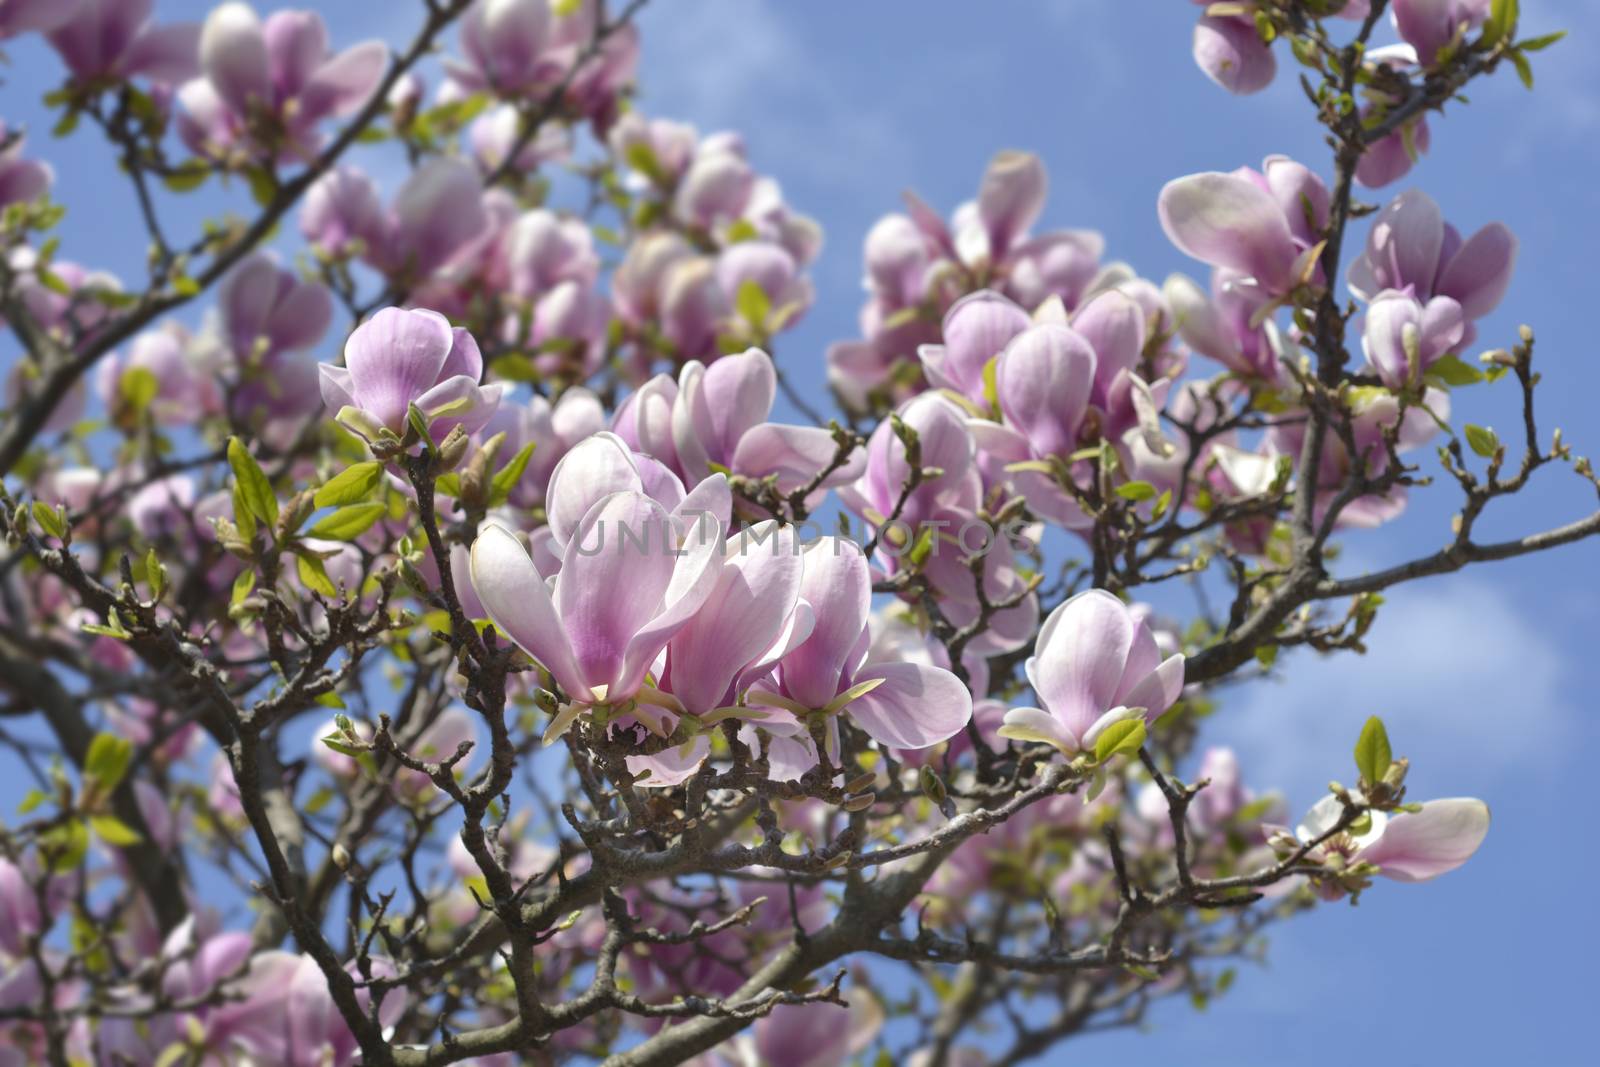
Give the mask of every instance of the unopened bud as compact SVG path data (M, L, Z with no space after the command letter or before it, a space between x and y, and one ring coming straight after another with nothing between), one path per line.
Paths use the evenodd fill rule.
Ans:
M470 447L470 438L459 423L449 433L438 448L438 470L443 471L453 470L458 466Z
M280 512L277 532L280 541L286 538L300 527L316 508L314 501L315 491L307 489L295 494Z
M349 871L352 861L352 857L345 845L336 841L330 852L331 859L341 871Z
M1409 760L1403 757L1392 761L1382 777L1383 784L1393 790L1398 790L1403 784L1407 774L1409 765Z
M866 772L851 780L845 787L845 791L850 794L856 794L868 789L874 784L877 775L873 772Z
M851 813L857 813L865 810L873 805L876 801L876 792L868 792L859 795L847 797L841 805L842 810Z
M931 766L924 765L919 772L920 787L924 795L937 806L942 806L947 797L945 785L941 778Z

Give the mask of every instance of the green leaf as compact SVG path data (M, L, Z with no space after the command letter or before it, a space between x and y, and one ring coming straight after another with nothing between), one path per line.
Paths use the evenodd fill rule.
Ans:
M1500 446L1499 438L1492 429L1472 424L1468 424L1465 428L1466 439L1473 452L1485 458L1494 458Z
M93 738L86 754L84 766L84 777L106 793L115 790L125 775L132 758L134 749L132 742L116 735L102 732Z
M489 506L496 507L505 502L524 474L535 449L535 443L529 442L493 476L490 487Z
M210 165L200 159L193 159L182 164L162 180L168 189L176 193L183 193L191 191L202 185L212 173Z
M373 461L355 463L329 480L316 490L313 501L316 507L338 507L363 501L373 492L382 480L383 468L381 463Z
M365 749L356 747L337 735L330 735L320 739L322 743L330 749L341 754L355 759L364 753Z
M256 584L256 573L252 570L245 570L239 574L233 582L230 605L236 605L250 595Z
M1145 722L1142 718L1131 718L1112 723L1104 729L1096 739L1094 745L1095 760L1102 763L1119 754L1135 754L1143 745L1147 734Z
M1115 491L1118 496L1126 500L1135 501L1144 501L1155 497L1158 493L1153 485L1144 481L1132 481L1116 487Z
M1541 51L1562 40L1567 36L1567 31L1563 30L1518 42L1516 46L1519 51L1525 53L1531 53Z
M160 383L156 375L148 368L140 367L131 367L122 372L118 382L119 398L128 411L136 415L143 415L159 393Z
M1524 87L1531 90L1534 86L1534 77L1531 65L1525 54L1519 51L1513 51L1509 53L1509 57Z
M260 207L266 207L272 203L277 193L277 181L273 174L265 168L257 166L248 168L245 173L252 197Z
M230 437L227 448L227 457L235 476L239 498L248 510L256 519L270 527L276 524L278 516L278 504L266 474L238 437Z
M1385 726L1379 717L1373 716L1366 721L1354 750L1355 761L1362 778L1372 784L1382 780L1392 761L1392 751Z
M32 789L24 797L18 807L18 814L25 815L37 809L45 803L51 800L51 795L39 789Z
M145 581L151 592L153 599L159 600L166 588L167 574L153 547L148 550L145 562Z
M119 819L111 815L96 815L89 818L89 824L95 835L110 845L118 847L126 847L139 844L143 839L137 832Z
M330 578L321 559L311 554L297 554L296 558L298 578L307 589L330 598L338 596L337 590Z
M624 152L624 159L629 166L643 174L653 182L660 184L670 179L651 146L645 141L637 141L628 145Z
M1492 0L1489 15L1483 25L1482 42L1485 46L1492 47L1513 34L1519 15L1519 0Z
M770 298L757 282L752 279L747 279L739 285L736 296L736 308L741 316L751 325L759 330L764 328L771 311Z
M727 244L734 244L759 238L759 232L753 223L746 219L740 218L730 224L724 235L724 239Z
M1425 373L1425 378L1436 383L1440 383L1450 386L1463 386L1475 384L1484 380L1484 373L1454 355L1448 355L1429 365Z
M410 428L416 435L417 439L425 443L426 451L431 452L435 451L435 446L430 433L427 417L415 403L408 404L407 419Z
M40 835L38 840L40 852L45 859L46 869L51 873L59 873L72 870L81 865L88 849L89 837L87 826L82 821L72 821L58 826Z
M57 507L35 500L31 505L31 511L34 519L46 534L64 542L67 536L68 528L63 511Z
M314 524L307 532L308 537L338 541L350 541L372 527L388 510L383 503L367 503L342 507Z

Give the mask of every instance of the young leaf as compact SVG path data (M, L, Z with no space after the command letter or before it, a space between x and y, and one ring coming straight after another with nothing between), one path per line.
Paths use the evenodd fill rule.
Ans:
M489 501L491 507L499 506L505 502L525 472L535 448L535 443L530 442L521 449L494 476L491 482Z
M43 531L48 535L65 542L67 535L68 527L62 512L57 508L39 501L34 501L31 506L33 517Z
M165 569L158 557L153 547L148 550L145 562L145 579L154 600L159 600L165 590L167 577Z
M1119 754L1135 754L1142 746L1146 738L1146 725L1142 718L1131 718L1112 723L1104 729L1096 739L1094 745L1095 760L1102 763Z
M1151 483L1143 481L1132 481L1117 487L1115 491L1120 498L1131 501L1142 501L1150 499L1157 495L1156 489Z
M1472 424L1465 426L1466 439L1473 452L1485 458L1493 458L1500 447L1499 439L1492 429Z
M326 540L343 541L352 540L370 528L388 510L383 503L354 504L340 508L316 523L307 532L307 536Z
M102 792L110 792L118 786L125 775L133 755L133 744L128 740L109 733L99 733L92 740L85 758L84 771L85 779L93 782Z
M364 501L382 481L383 466L375 461L365 461L354 464L330 479L316 490L313 503L319 508L332 506L339 507Z
M736 296L736 308L741 316L752 326L758 329L764 329L771 311L770 299L758 283L752 279L747 279L739 285Z
M301 554L296 556L298 577L303 585L309 590L329 598L337 596L337 591L326 570L321 559L313 555Z
M1364 726L1354 751L1357 767L1362 777L1368 782L1375 783L1382 780L1392 761L1392 752L1385 726L1379 717L1371 716Z
M270 528L276 524L278 516L278 504L266 474L238 437L230 437L227 449L227 457L235 476L239 497L252 515Z
M95 835L108 844L117 847L126 847L139 844L143 839L137 832L113 815L95 815L89 817L89 824Z

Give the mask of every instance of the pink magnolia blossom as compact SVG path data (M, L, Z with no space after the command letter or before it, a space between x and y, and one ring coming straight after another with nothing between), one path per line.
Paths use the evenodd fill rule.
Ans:
M153 0L79 0L76 15L49 33L47 37L77 81L120 80L143 75L161 87L176 86L199 74L200 25L192 23L157 24L151 19Z
M1453 798L1423 802L1418 811L1393 813L1369 811L1370 825L1363 833L1342 832L1312 850L1312 858L1325 864L1336 862L1345 867L1365 862L1376 866L1378 875L1402 882L1424 882L1459 868L1477 851L1489 831L1490 811L1483 801L1471 798ZM1339 799L1330 794L1314 805L1294 831L1294 837L1304 844L1316 840L1337 824L1344 808Z
M1328 217L1329 194L1321 180L1303 166L1283 156L1268 157L1260 172L1245 167L1231 173L1202 173L1175 179L1164 187L1157 202L1161 224L1169 239L1182 251L1212 266L1231 269L1249 278L1267 294L1279 298L1302 283L1318 279L1317 246Z
M0 41L31 32L48 32L72 20L77 14L84 0L3 0L0 4Z
M684 521L641 492L624 490L606 495L587 509L566 543L560 570L549 589L520 542L503 526L489 524L472 544L471 581L491 620L546 669L576 705L623 703L637 694L657 655L690 620L714 590L722 567L722 524L703 515Z
M866 560L856 544L836 537L825 537L806 547L800 596L810 605L815 624L809 637L782 657L775 671L776 690L750 692L748 702L794 716L786 731L793 745L808 749L810 742L804 717L819 712L826 714L830 747L837 742L837 713L842 712L877 742L894 748L921 749L942 742L964 728L972 713L972 698L966 687L949 671L919 663L868 664L871 582ZM763 721L762 726L782 730L776 723Z
M428 421L430 433L436 443L458 424L472 434L493 415L505 386L499 383L481 386L482 357L472 336L434 311L385 308L353 331L345 349L345 368L320 364L322 396L326 405L351 431L376 444L385 430L399 440L407 434L407 409L414 403Z
M1408 294L1426 305L1435 297L1448 297L1456 303L1468 324L1459 344L1469 345L1477 333L1473 323L1496 309L1508 289L1519 246L1511 231L1501 223L1489 223L1464 241L1456 229L1444 221L1437 204L1421 190L1407 190L1384 207L1373 220L1363 253L1350 264L1346 278L1353 294L1372 302L1388 289Z
M54 169L46 162L22 158L26 138L23 134L9 131L4 122L0 122L0 163L0 208L13 204L30 202L48 192L54 180Z
M211 10L198 37L201 76L185 83L177 94L183 109L178 122L179 133L194 153L223 160L236 152L280 158L308 158L320 144L319 124L326 118L351 115L367 102L383 77L388 58L388 48L380 41L366 41L337 54L330 53L325 22L316 12L284 10L273 13L264 23L248 4L232 0Z
M1017 708L1007 713L1001 734L1015 739L1050 743L1069 755L1092 748L1100 732L1115 722L1137 718L1152 723L1176 702L1183 688L1184 656L1178 652L1162 660L1152 632L1121 600L1106 591L1095 589L1080 593L1052 612L1039 632L1034 656L1026 662L1027 675L1043 708Z

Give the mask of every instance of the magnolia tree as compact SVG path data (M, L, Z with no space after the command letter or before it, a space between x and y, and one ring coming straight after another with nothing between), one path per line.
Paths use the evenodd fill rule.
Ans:
M1422 191L1386 192L1428 150L1429 118L1504 66L1532 80L1515 0L1262 0L1200 4L1194 59L1225 90L1255 92L1292 64L1332 155L1174 178L1148 218L1209 274L1147 281L1086 230L1036 231L1048 184L1038 158L1004 150L949 218L911 194L866 235L862 333L825 353L834 417L789 381L822 353L771 351L808 308L821 236L732 134L648 117L634 84L639 0L420 0L410 42L333 43L318 13L222 3L198 26L162 22L147 0L2 0L0 37L41 34L61 59L57 134L101 138L122 172L148 271L118 281L57 239L51 168L13 125L0 152L0 313L12 339L0 436L0 744L26 798L0 830L0 1063L187 1064L981 1064L1034 1060L1076 1033L1137 1022L1158 998L1216 996L1275 919L1449 872L1470 858L1489 828L1482 800L1417 798L1378 718L1328 760L1329 794L1297 818L1203 731L1224 683L1271 671L1281 648L1360 651L1388 587L1600 534L1600 514L1503 542L1478 537L1479 517L1548 466L1575 473L1579 515L1597 478L1535 415L1534 335L1479 332L1509 286L1517 242L1502 224L1457 220ZM1420 490L1460 500L1443 549L1365 574L1338 566L1333 539L1369 537ZM1457 391L1511 393L1522 415L1513 435L1451 421ZM228 186L243 213L198 220L183 195ZM387 192L360 168L373 152L406 168ZM298 230L292 259L262 248ZM773 420L779 389L801 424Z

